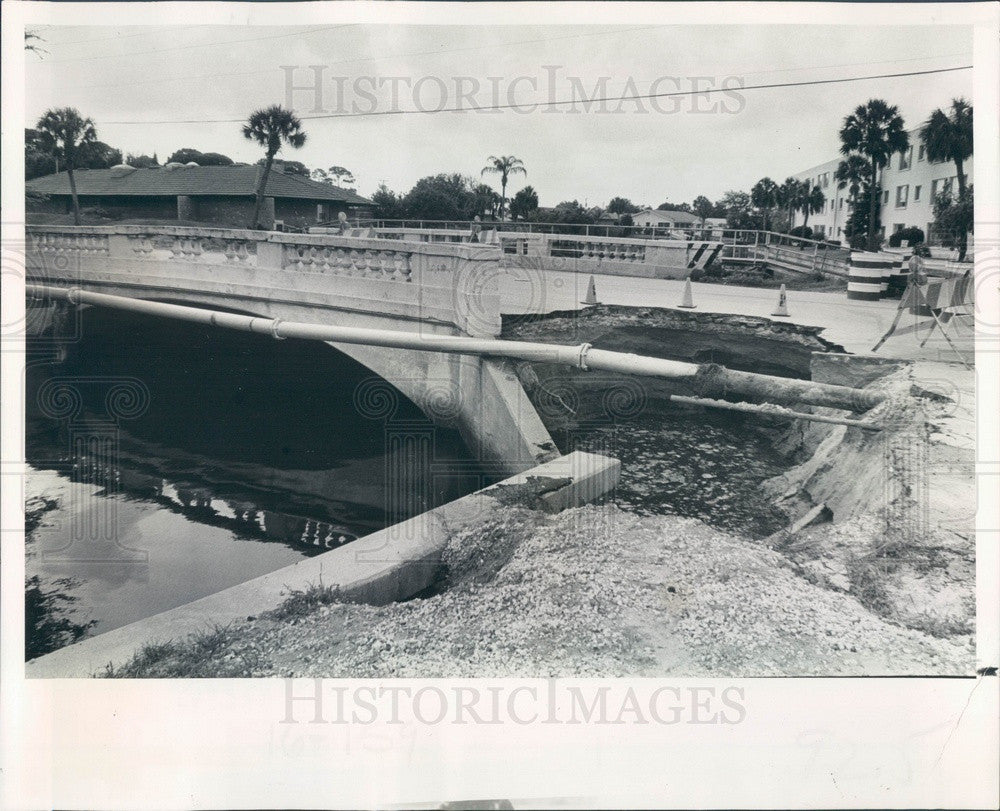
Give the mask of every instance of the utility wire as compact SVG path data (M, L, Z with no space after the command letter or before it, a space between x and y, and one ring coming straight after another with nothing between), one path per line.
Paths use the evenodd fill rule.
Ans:
M423 114L427 115L451 112L464 112L549 107L571 104L588 104L614 102L625 102L694 95L740 92L753 90L776 89L837 84L871 80L918 76L972 69L972 64L954 67L898 73L881 74L858 77L751 85L742 87L720 88L610 97L574 98L558 100L501 104L471 107L453 107L434 110L377 110L368 112L334 113L298 117L303 121L329 119L375 117L394 115ZM103 124L122 125L243 123L245 118L221 119L156 120L152 121L104 121Z
M102 89L209 79L231 78L270 74L274 74L274 67L262 70L166 77L121 83L90 84L82 85L63 85L62 90ZM744 75L763 76L772 74L808 70L822 70L873 65L871 59L859 62L763 70L733 69L724 71L727 75ZM930 61L958 57L967 57L971 55L964 52L929 56L924 56L886 60L882 60L876 63L885 65L917 61ZM392 56L376 57L366 60L344 60L331 64L341 64L354 61L375 61L402 58L416 54L401 54ZM524 42L499 43L497 47L525 44ZM455 51L441 51L436 53L447 54ZM481 47L488 48L495 46L487 45ZM723 71L713 71L718 75Z
M199 43L123 54L103 54L87 57L80 57L47 61L41 64L48 65L72 62L91 61L105 59L111 59L184 50L206 47L217 47L297 36L304 36L331 30L339 29L352 26L350 23L341 25L327 26L320 28L314 28L282 34L220 42Z
M152 35L158 33L162 35L167 30L171 35L180 31L208 27L203 25L179 26L143 26L148 29L141 32L89 39L60 42L54 42L45 38L46 43L54 47L110 41L114 41ZM48 26L36 29L34 33L42 35L38 32L46 33L55 26Z
M526 44L532 44L584 37L601 36L659 29L669 26L642 26L631 28L608 29L561 36L510 42L502 42L451 49L442 49L385 56L359 57L327 63L333 65L375 61L416 56L439 55ZM251 42L293 36L297 33L302 35L348 27L356 24L344 24L310 29L300 32L248 39L223 42L207 43L146 51L55 60L50 60L44 64L55 64L76 61L89 61L94 59L119 58L200 47L220 46L244 42Z

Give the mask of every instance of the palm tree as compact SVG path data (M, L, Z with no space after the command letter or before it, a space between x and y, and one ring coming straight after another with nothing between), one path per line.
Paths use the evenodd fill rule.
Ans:
M801 181L789 176L778 189L776 198L778 205L786 210L788 217L788 225L789 231L793 224L794 213L802 209L808 192L808 185L805 181Z
M934 110L920 131L920 138L925 146L928 160L939 162L950 160L954 162L956 169L959 200L964 200L966 194L967 180L964 170L964 161L973 155L973 108L965 98L952 99L950 114L940 109ZM959 237L959 262L965 258L967 247L967 236L963 232Z
M74 170L79 152L97 141L96 129L92 119L82 117L78 110L71 108L50 109L37 121L36 128L42 148L51 153L57 161L61 160L66 168L70 186L75 225L81 225L80 209L75 181Z
M870 183L870 167L867 161L859 155L852 155L840 162L834 174L834 178L837 182L838 189L849 189L849 204L853 207L856 203L860 191Z
M508 183L509 176L515 174L521 174L526 176L526 171L521 160L513 156L502 156L498 157L490 155L486 166L481 171L481 176L487 173L500 174L502 191L501 197L500 219L503 223L506 204L506 187Z
M251 226L255 228L259 227L258 221L268 179L275 156L285 143L295 148L303 147L307 135L301 128L301 121L290 111L276 104L253 112L242 129L244 137L249 140L254 141L265 148L265 163L257 184L255 206Z
M909 144L909 138L897 108L880 99L872 99L863 105L859 105L852 114L846 116L839 134L842 143L841 152L844 156L858 155L867 160L870 172L871 186L867 240L867 249L874 252L878 246L878 237L875 231L880 199L876 187L879 170L885 167L894 153L907 151Z
M804 195L800 209L804 215L804 219L803 228L807 227L810 214L822 212L826 199L820 186L813 186L810 190L807 185L808 191Z
M778 204L778 201L780 189L776 183L767 176L758 181L751 190L751 202L758 208L762 209L764 216L764 231L768 230L770 210Z

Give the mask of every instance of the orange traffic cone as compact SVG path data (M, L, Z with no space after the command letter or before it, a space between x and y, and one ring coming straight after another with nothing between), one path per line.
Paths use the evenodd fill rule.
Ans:
M582 302L584 305L591 306L599 304L596 295L595 279L593 275L591 275L587 291L585 298Z
M688 308L692 309L696 307L693 301L691 282L690 277L686 279L682 300L682 301L678 306L682 308Z
M785 284L780 285L779 300L776 310L771 313L772 316L789 317L789 313L787 307L786 289Z

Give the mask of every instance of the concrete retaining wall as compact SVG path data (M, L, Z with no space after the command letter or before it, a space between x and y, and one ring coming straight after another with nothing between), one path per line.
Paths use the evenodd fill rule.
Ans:
M303 590L314 585L339 586L344 599L378 605L405 599L428 587L437 575L443 550L454 534L479 523L504 504L521 503L554 512L593 501L616 487L621 467L617 459L579 452L574 452L349 544L187 604L71 645L25 664L27 678L76 678L94 676L108 664L122 665L143 645L179 639L187 635L261 614L280 605L293 590Z

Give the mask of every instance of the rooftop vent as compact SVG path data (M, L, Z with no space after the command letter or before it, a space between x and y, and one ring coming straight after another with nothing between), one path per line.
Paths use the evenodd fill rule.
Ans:
M177 162L169 162L163 166L163 169L167 171L174 171L181 168L184 168L184 164Z
M110 170L113 177L122 177L132 173L136 170L136 168L126 164L120 164L113 166Z
M197 168L201 165L194 161L191 161L184 164L186 168L194 167Z

